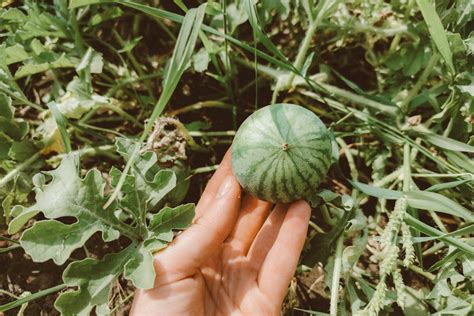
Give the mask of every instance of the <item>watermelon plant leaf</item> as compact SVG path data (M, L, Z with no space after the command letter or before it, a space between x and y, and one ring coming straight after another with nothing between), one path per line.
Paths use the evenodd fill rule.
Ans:
M25 121L16 119L14 117L14 109L12 105L12 101L10 97L0 92L0 160L6 160L10 158L21 162L25 147L31 147L31 143L27 140L21 142L28 132L28 125ZM0 188L7 182L3 178L0 182ZM32 155L28 155L29 158Z
M117 253L106 255L103 260L87 259L71 263L63 274L63 280L69 286L79 286L78 290L70 292L64 293L56 300L55 306L62 314L79 315L88 315L94 306L96 306L96 310L99 315L109 312L107 306L110 287L111 282L122 272L122 267L129 259L132 253L133 248L129 248Z
M88 172L83 179L79 174L79 160L77 154L66 154L57 169L37 175L34 179L36 195L36 203L27 209L19 206L13 212L16 216L10 225L10 231L17 232L31 218L40 212L48 219L36 221L32 227L25 230L20 240L23 249L38 263L51 259L58 264L63 264L75 249L81 248L94 233L102 232L103 241L112 241L121 235L128 237L132 242L130 246L115 254L106 255L102 260L88 259L72 263L64 272L63 279L68 286L79 286L76 291L64 293L57 299L56 306L63 314L88 315L94 306L98 314L106 313L111 283L121 274L139 288L152 288L155 275L152 253L164 247L173 239L173 230L183 229L189 226L194 216L194 204L187 204L172 208L166 208L151 217L151 222L147 224L147 213L159 203L161 198L176 186L176 177L171 170L163 170L156 166L157 156L152 152L145 152L135 160L132 172L127 176L119 198L105 210L102 206L107 197L104 193L105 182L100 172L94 169ZM130 224L116 216L121 210L123 214L131 214L135 220ZM110 171L112 187L121 175L117 168ZM69 224L59 221L67 217L75 218L76 222ZM122 145L130 142L121 139Z
M153 261L152 252L165 247L166 243L154 239L150 239L142 243L136 244L132 244L120 252L107 255L101 260L90 259L90 258L80 261L72 262L64 272L63 277L64 282L69 286L79 286L76 291L64 293L56 300L55 305L58 310L63 314L84 315L88 315L94 306L98 315L109 313L108 302L109 293L112 282L123 272L125 277L131 280L135 286L142 288L150 288L153 286L155 275L153 267Z
M148 289L153 287L155 278L155 272L153 264L153 253L158 251L166 246L168 243L153 237L146 240L134 251L134 254L124 267L124 277L131 280L134 285L139 288ZM189 226L190 222L189 221L185 227Z
M19 79L24 77L33 75L39 73L44 72L50 69L63 68L74 68L76 64L73 60L69 59L65 54L58 56L54 56L57 58L53 61L49 62L41 62L37 63L29 62L31 63L26 63L18 69L14 75L15 79Z
M310 203L311 207L316 208L323 203L330 203L346 211L351 211L354 205L354 201L351 196L345 195L341 195L332 191L326 189L322 189L315 192L311 194L308 198L308 202Z
M131 172L132 176L126 179L121 193L127 197L122 200L122 204L126 204L133 209L143 209L143 205L141 206L136 203L142 201L146 202L148 208L154 208L164 196L170 192L176 185L176 175L170 170L162 170L158 167L156 154L152 152L145 152L134 160ZM130 139L122 138L117 138L116 143L117 152L121 154L127 162L133 154L134 148L140 144ZM122 174L118 169L114 168L111 172L112 180L112 186L116 188ZM141 196L135 196L135 192Z
M167 241L171 241L172 237L171 230L179 229L183 229L187 227L194 217L194 204L184 204L173 208L166 207L162 209L159 213L153 215L153 216L148 227L148 229L152 232L161 240Z
M25 136L28 131L28 124L22 120L15 119L13 115L14 111L11 98L0 92L0 134L6 135L9 141L19 141Z
M7 65L23 61L29 58L28 54L25 50L23 45L17 43L17 44L7 47L1 47L0 50L0 55L4 58L6 58L2 61Z
M13 211L15 218L9 225L9 234L17 233L27 221L42 210L48 218L54 218L55 213L57 214L66 213L69 207L69 202L74 200L79 189L80 180L77 174L78 157L75 155L70 155L65 157L59 167L55 170L36 175L34 179L36 196L36 205L26 208L17 205ZM47 186L45 176L51 176L52 180Z
M154 174L154 176L151 180L147 180L145 175L142 174L138 168L133 171L136 175L132 176L128 175L125 179L125 181L121 191L120 205L128 211L132 213L136 219L140 219L143 221L146 210L154 209L165 195L175 188L176 184L176 177L173 171L169 170L160 170ZM122 173L116 168L112 168L110 173L112 181L112 186L116 185ZM145 155L149 156L150 152Z
M23 248L32 258L36 262L44 262L51 259L57 264L60 265L66 261L74 250L82 247L89 238L96 232L100 230L95 221L80 220L72 225L67 225L55 220L45 220L36 222L32 227L24 232L21 239L21 244ZM109 236L119 237L114 231L108 231L104 240L110 240L115 238Z
M105 184L100 173L96 170L89 171L84 179L80 178L77 171L78 158L73 155L66 155L59 168L49 173L52 178L51 182L37 189L36 196L36 204L22 211L26 214L32 215L41 211L45 217L51 219L66 217L75 217L77 221L73 224L69 225L54 220L37 222L22 235L21 243L26 252L32 256L33 260L41 262L52 259L58 264L65 263L72 251L82 246L92 234L98 231L103 232L104 239L109 240L118 235L115 230L134 239L138 237L138 233L136 229L120 221L114 214L115 204L103 211L100 204L106 202L103 192ZM20 217L23 222L25 218Z
M1 95L0 93L0 117L6 119L10 120L13 119L13 115L14 109L12 106L11 98L2 93Z

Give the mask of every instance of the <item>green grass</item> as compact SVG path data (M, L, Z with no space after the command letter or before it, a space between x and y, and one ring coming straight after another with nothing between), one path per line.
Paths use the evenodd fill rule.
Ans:
M210 1L191 11L189 3L178 1L154 8L146 1L63 0L44 2L28 1L4 2L0 13L0 180L2 262L13 265L8 256L22 251L17 244L24 227L14 236L5 232L23 206L27 208L35 203L35 191L47 180L34 174L56 168L68 153L80 155L79 176L96 167L104 174L112 167L122 171L108 194L104 208L121 201L127 179L137 172L144 142L159 129L158 119L173 114L173 129L161 131L170 145L156 154L163 167L186 168L189 175L177 182L193 181L185 201L196 202L209 175L232 140L238 126L253 110L271 103L288 102L301 105L315 112L334 132L340 151L339 162L311 200L314 209L307 246L283 310L287 315L298 315L302 309L312 314L402 313L419 315L440 314L467 314L473 310L473 209L474 183L473 92L472 9L467 2L409 0L404 2L362 1L346 2L333 0L288 2L280 1ZM61 284L25 290L36 293L22 297L20 293L0 294L0 311L21 307L32 313L51 312L53 307L41 303L45 296L65 287ZM131 286L122 293L113 293L109 306L118 314L130 301ZM113 146L119 136L128 138L134 146L127 157ZM318 262L324 266L324 278L316 283L313 276ZM185 144L187 160L180 156L177 143ZM86 245L81 248L86 256L89 252ZM31 221L44 222L37 215Z

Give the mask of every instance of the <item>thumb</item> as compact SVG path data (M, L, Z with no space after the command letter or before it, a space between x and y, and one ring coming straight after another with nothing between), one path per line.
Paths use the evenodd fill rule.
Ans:
M166 277L167 283L184 278L192 274L211 256L217 251L228 236L235 225L240 207L240 186L233 175L228 175L221 184L215 196L202 216L196 219L192 226L185 231L165 249L155 256L155 269L157 273L157 282L160 283L160 276Z

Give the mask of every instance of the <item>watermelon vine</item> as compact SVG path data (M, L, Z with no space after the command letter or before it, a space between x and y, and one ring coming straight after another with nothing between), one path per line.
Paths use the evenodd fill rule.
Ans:
M100 232L104 241L110 242L124 235L131 243L119 252L107 255L101 260L88 258L80 261L73 261L64 272L63 279L68 286L79 287L74 291L61 294L56 301L55 307L65 315L88 315L94 307L98 314L108 313L108 300L111 284L122 274L138 288L153 288L155 273L152 253L163 248L173 239L173 230L187 228L194 216L194 204L184 204L174 208L166 207L155 213L155 208L160 202L176 185L176 176L172 171L158 168L156 153L145 152L135 160L131 173L127 175L119 198L104 210L103 206L108 196L116 185L121 175L120 171L114 167L109 171L110 186L107 185L104 178L98 170L92 168L83 179L79 174L79 156L72 154L65 156L57 169L39 174L35 178L36 203L28 208L18 206L13 209L15 217L8 228L11 234L18 232L29 219L41 212L48 219L38 221L31 227L25 230L20 240L22 248L37 262L43 262L51 259L58 265L66 263L75 249L81 248L94 233ZM137 143L128 139L118 138L116 144L118 152L128 161ZM59 220L72 216L76 221L70 225Z

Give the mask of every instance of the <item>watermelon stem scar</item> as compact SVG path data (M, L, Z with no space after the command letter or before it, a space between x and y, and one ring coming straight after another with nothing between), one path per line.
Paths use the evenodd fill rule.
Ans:
M289 144L288 143L284 143L282 146L283 151L288 151L289 147Z

